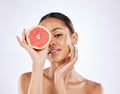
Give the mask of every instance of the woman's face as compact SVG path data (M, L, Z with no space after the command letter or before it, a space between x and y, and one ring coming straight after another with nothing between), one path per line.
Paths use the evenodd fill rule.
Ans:
M47 57L50 62L58 63L62 63L63 60L68 56L69 52L69 45L72 44L71 39L71 35L69 30L65 24L65 23L58 19L54 18L48 18L44 20L39 24L45 27L50 31L52 36L51 41L49 45L49 48L48 57Z

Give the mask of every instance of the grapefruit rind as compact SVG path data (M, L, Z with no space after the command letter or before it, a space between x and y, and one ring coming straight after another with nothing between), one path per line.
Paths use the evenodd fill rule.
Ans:
M51 40L51 34L49 30L43 26L39 25L33 27L27 32L26 37L26 39L29 46L30 46L34 49L41 50L47 47L49 44ZM36 28L39 28L45 30L48 34L48 40L43 46L39 47L32 45L30 41L32 40L29 39L29 35L32 31L33 30ZM39 36L38 35L38 37L39 37Z

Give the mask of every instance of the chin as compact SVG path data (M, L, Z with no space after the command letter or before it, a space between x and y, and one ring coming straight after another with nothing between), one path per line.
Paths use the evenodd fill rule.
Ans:
M49 57L48 56L48 60L51 62L57 62L55 63L63 62L65 60L66 56L56 55L57 56Z

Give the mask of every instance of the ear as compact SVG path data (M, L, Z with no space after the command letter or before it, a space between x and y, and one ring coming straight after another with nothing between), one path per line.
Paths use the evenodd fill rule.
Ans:
M71 33L71 39L73 44L76 45L78 41L78 35L75 31L72 35Z

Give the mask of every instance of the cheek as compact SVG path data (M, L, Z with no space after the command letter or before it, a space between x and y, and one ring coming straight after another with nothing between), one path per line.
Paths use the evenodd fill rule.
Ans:
M69 54L69 43L64 41L63 44L62 48L61 48L63 53L65 57Z
M67 55L69 54L69 46L67 44L63 49L64 54Z
M71 45L72 43L70 36L67 36L66 39L66 41L65 41L67 45Z
M68 36L67 36L63 38L64 39L59 42L59 43L61 47L61 48L63 51L63 52L68 54L70 49L71 48L69 48L72 43L71 40L72 39Z
M64 46L68 46L72 44L71 39L69 36L65 36L61 41L59 41L60 44Z

